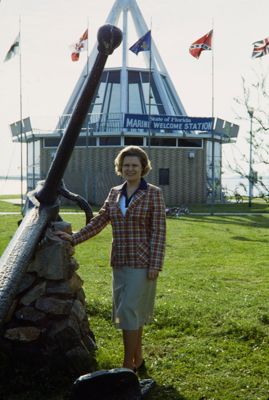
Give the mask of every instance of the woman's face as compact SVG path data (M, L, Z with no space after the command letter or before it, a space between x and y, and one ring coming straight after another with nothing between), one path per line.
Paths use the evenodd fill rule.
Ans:
M125 156L123 160L122 169L122 174L123 178L127 180L127 182L135 184L140 182L142 173L142 165L140 160L139 157L135 156Z

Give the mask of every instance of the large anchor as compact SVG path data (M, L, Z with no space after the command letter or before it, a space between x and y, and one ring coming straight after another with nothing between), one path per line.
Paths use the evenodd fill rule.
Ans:
M57 150L54 160L53 160L46 178L42 187L31 193L31 200L32 206L27 210L23 219L14 236L7 247L0 260L0 327L2 326L16 294L18 287L30 261L34 254L37 245L42 237L43 233L50 222L59 219L59 193L71 196L62 186L62 179L76 142L87 114L89 106L92 100L98 85L108 56L120 45L122 38L122 33L117 27L107 24L100 28L97 35L98 41L98 53L90 74L87 78L83 87L81 95L78 100ZM93 215L90 210L86 210L87 220Z

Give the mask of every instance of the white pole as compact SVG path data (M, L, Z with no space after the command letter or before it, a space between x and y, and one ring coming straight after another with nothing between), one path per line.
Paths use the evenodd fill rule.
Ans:
M21 214L23 210L23 146L22 135L23 131L22 124L22 76L22 62L21 41L21 15L19 18L19 103L20 123L20 185L21 205Z
M214 128L214 46L213 42L214 32L214 23L212 20L212 37L211 46L212 50L211 63L211 77L212 81L211 82L211 115L212 119L211 140L211 153L212 161L211 159L212 171L212 184L211 203L211 215L213 215L214 211L215 197L216 193L215 192L216 189L215 184L215 149Z
M87 124L86 129L86 162L85 181L85 197L88 202L89 200L89 109L88 111L86 121ZM89 16L87 19L87 76L88 78L89 70Z
M252 166L253 162L252 158L253 144L253 119L254 109L250 108L249 107L248 111L250 118L250 135L249 154L249 178L248 176L249 182L249 199L248 203L249 207L252 207L253 187L253 168Z
M152 45L151 47L152 39L152 22L151 20L150 29L150 44L149 63L149 100L148 98L149 104L149 108L148 112L149 118L148 116L149 127L148 146L148 155L150 158L151 144L151 87L152 73L151 68L152 70Z
M121 116L120 114L121 121L123 121L125 115L128 111L128 103L129 105L128 96L128 73L127 69L128 61L128 53L127 49L128 39L128 14L129 10L127 5L123 5L122 26L123 37L122 46L122 57L121 80L121 86L120 107ZM125 138L125 131L124 127L122 130L121 145L124 146Z

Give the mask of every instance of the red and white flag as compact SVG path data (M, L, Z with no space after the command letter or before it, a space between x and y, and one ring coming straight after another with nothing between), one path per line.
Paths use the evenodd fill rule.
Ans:
M212 42L213 30L212 30L199 39L192 43L189 49L189 53L194 57L198 59L199 59L200 55L203 50L212 50Z
M80 38L78 42L74 45L72 46L73 48L73 52L71 53L71 57L72 61L77 61L79 60L80 52L83 51L87 50L88 33L88 29L86 29L86 30Z

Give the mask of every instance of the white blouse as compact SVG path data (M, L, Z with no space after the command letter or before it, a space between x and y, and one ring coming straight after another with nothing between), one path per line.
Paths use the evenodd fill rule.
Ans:
M123 216L125 216L127 211L128 207L126 207L126 200L125 195L121 195L119 203L120 208ZM129 204L131 204L131 203L133 199L133 196L130 200Z

